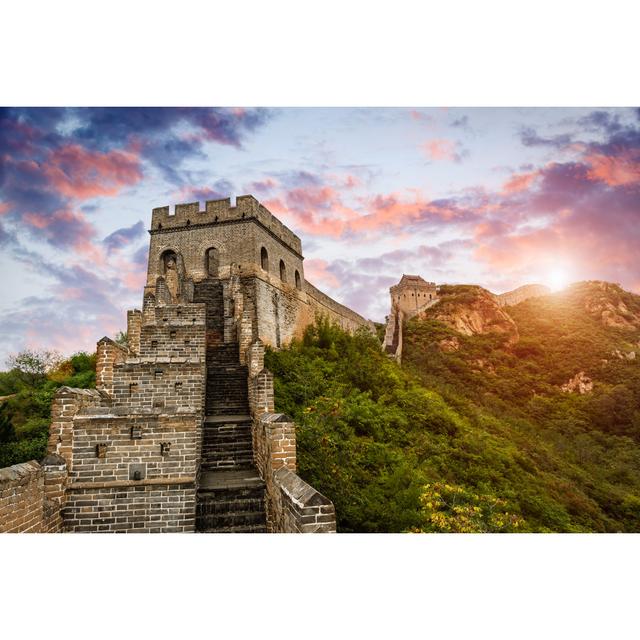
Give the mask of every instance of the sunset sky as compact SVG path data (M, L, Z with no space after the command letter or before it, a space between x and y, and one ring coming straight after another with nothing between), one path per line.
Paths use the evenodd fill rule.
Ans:
M441 283L477 283L497 293L528 283L556 284L564 280L605 279L640 294L640 109L417 109L316 108L276 109L66 109L5 109L0 112L0 369L7 355L26 346L54 348L64 353L93 348L98 339L125 329L125 310L141 306L151 208L163 205L252 194L302 238L306 277L328 294L373 320L383 321L388 309L388 288L407 272Z

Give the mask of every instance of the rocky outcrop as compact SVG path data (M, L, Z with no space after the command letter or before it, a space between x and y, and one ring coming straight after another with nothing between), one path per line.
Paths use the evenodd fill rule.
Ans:
M588 288L585 292L584 301L584 307L588 314L599 319L604 326L632 331L640 328L640 313L630 310L620 296L622 291L619 286L612 283L598 281L587 283Z
M417 314L417 318L437 320L466 336L491 333L501 333L507 336L509 344L515 344L519 338L517 326L507 312L501 308L494 295L481 287L476 286L460 287L453 287L446 291L440 298L439 303L428 309Z
M442 339L437 343L441 351L447 353L458 351L460 347L460 343L458 337L453 336Z
M577 392L582 395L593 392L593 382L591 378L586 375L584 371L581 371L568 381L568 382L561 386L561 391L568 393L573 393Z
M506 306L512 306L520 303L530 298L551 294L551 290L547 286L538 284L528 284L519 287L511 291L494 296L501 307Z
M632 351L625 353L618 349L614 349L610 354L621 360L627 359L628 360L635 360L636 356L636 352Z

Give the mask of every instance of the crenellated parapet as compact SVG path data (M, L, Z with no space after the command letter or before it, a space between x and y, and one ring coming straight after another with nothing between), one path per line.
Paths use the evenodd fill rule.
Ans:
M150 233L164 233L181 229L206 225L237 223L251 220L258 223L279 240L300 256L302 249L300 238L282 223L251 195L245 195L236 197L236 205L232 207L230 198L206 201L202 211L199 202L176 204L172 215L169 205L152 209L152 219Z

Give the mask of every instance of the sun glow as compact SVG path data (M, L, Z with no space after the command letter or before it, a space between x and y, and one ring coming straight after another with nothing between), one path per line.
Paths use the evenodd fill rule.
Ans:
M546 280L550 289L555 292L564 289L569 283L570 276L566 268L560 267L555 267L548 272Z

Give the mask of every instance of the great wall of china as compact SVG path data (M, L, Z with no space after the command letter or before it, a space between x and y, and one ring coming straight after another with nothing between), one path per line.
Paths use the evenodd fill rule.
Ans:
M155 209L152 213L148 267L142 309L127 311L127 347L104 336L97 344L96 389L59 388L53 400L47 457L41 462L31 461L0 470L0 532L335 532L336 520L333 503L296 475L296 429L289 417L274 412L273 374L264 367L265 346L281 348L322 315L350 332L362 327L374 332L373 323L327 296L305 279L301 240L252 196L240 196L233 207L229 199L206 202L202 212L198 202ZM438 287L418 276L406 275L390 289L391 307L382 348L393 358L401 360L403 324L409 319L439 302ZM544 293L533 285L494 298L502 306Z
M0 531L11 532L334 532L336 525L334 505L296 474L296 427L286 415L274 413L273 375L264 367L265 345L278 348L303 332L321 314L350 331L373 324L318 290L305 279L301 241L252 196L241 196L233 207L228 199L207 202L202 212L198 203L178 205L171 216L168 206L152 210L148 272L142 308L127 313L128 347L124 347L105 337L97 343L96 389L59 388L53 401L48 453L42 463L33 461L0 470Z

